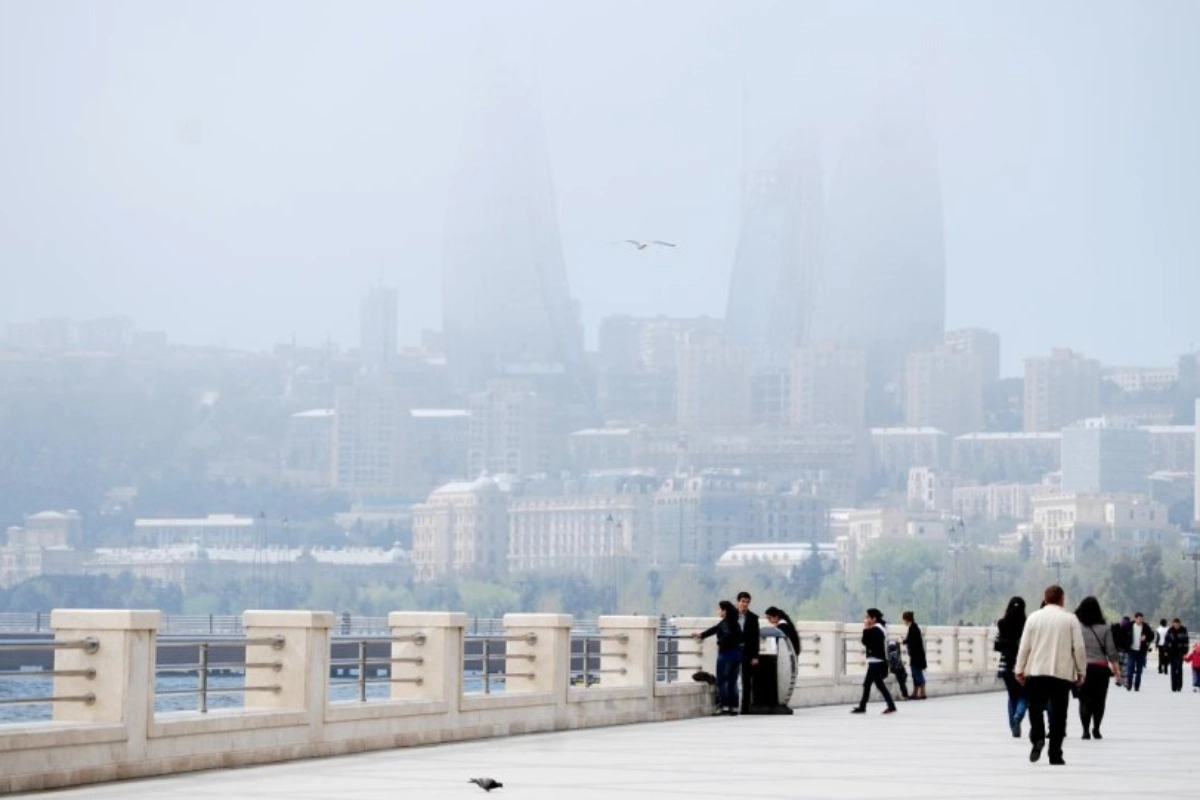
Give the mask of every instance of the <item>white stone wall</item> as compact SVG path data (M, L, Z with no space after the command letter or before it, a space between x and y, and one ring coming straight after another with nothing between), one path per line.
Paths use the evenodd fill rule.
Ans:
M588 670L599 683L573 682L572 621L568 614L510 614L504 618L503 650L495 670L507 673L504 692L465 694L463 669L467 620L464 614L399 612L390 615L392 672L389 696L366 703L328 701L333 613L298 611L247 611L244 616L246 662L270 668L246 670L245 708L231 711L154 713L155 665L160 614L156 611L59 610L52 615L57 641L75 646L56 650L54 696L78 699L56 703L53 722L0 725L0 793L36 790L213 768L256 764L450 741L696 717L712 711L712 688L691 681L693 671L715 669L714 641L694 642L689 633L709 627L713 619L675 619L677 659L670 683L662 682L658 620L651 617L602 616L587 646L595 657ZM846 702L858 696L863 668L858 624L807 622L798 624L802 645L794 707ZM930 661L929 692L935 695L997 688L988 630L979 628L930 627L925 632Z

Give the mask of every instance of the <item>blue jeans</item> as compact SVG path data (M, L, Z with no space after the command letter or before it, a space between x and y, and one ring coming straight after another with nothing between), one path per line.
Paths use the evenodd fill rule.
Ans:
M926 685L926 681L924 671L923 669L912 667L911 672L914 687L922 687Z
M742 657L741 650L731 650L718 653L716 675L719 707L734 710L738 709L738 679Z
M1125 667L1126 685L1127 690L1140 689L1142 675L1146 662L1146 654L1134 651L1130 651L1127 655Z
M1024 687L1016 679L1014 673L1007 671L1002 674L1008 697L1008 720L1010 728L1014 727L1024 719L1028 708L1028 703Z

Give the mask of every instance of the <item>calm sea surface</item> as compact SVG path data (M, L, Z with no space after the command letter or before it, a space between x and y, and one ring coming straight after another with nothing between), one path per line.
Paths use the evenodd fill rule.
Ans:
M198 694L164 694L168 692L188 691L193 692L198 688L198 677L194 675L164 675L157 678L156 688L157 693L155 707L157 712L194 711L198 708ZM13 678L0 676L0 701L11 699L44 698L53 695L53 680L48 677ZM210 675L208 705L209 710L243 708L245 695L241 692L219 693L223 689L239 689L244 687L244 675ZM49 721L52 715L50 703L40 703L31 705L0 705L0 724L30 721ZM359 696L359 688L354 678L334 677L331 681L329 696L331 701L356 701ZM367 684L367 700L384 700L390 695L390 684L384 682ZM468 692L483 692L482 682L477 675L465 675L463 688ZM491 692L503 692L503 680L492 679Z

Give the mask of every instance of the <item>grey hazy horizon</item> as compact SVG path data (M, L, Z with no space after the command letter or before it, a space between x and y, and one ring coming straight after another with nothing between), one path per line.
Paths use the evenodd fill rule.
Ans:
M400 286L400 342L415 343L422 328L439 328L442 237L473 51L483 41L532 66L547 135L568 277L592 343L599 319L610 314L723 315L738 232L741 174L801 125L819 130L827 189L846 137L896 86L922 84L937 148L945 221L948 327L985 326L1002 335L1005 374L1017 373L1021 357L1066 344L1111 364L1168 364L1200 337L1190 316L1200 289L1200 119L1193 82L1200 71L1200 4L1188 2L924 3L895 8L855 2L755 2L735 5L711 0L593 3L395 2L10 2L0 5L0 220L0 323L54 316L130 315L141 328L167 330L174 341L261 349L295 335L300 343L357 342L359 297L371 282ZM678 240L680 248L639 253L606 244L626 237Z

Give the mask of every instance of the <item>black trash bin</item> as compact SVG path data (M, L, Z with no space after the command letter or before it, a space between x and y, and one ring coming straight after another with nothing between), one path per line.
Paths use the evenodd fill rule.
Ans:
M793 713L789 705L795 686L798 667L797 658L788 639L775 627L765 626L760 629L760 651L752 687L753 692L748 713L768 715L789 715Z

